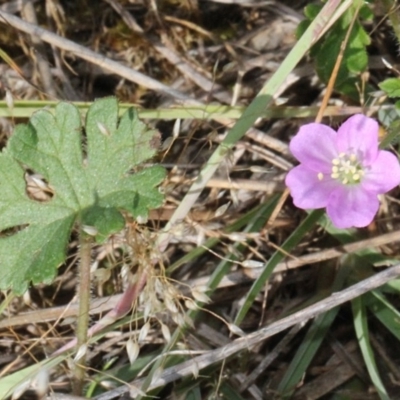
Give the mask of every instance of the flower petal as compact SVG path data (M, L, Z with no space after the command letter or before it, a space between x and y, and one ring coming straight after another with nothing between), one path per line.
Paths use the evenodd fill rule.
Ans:
M331 196L327 208L327 214L332 221L333 225L338 228L365 227L371 223L379 208L379 201L377 195L366 190L365 191L361 185L357 186L342 186L336 189Z
M294 203L298 208L305 209L323 208L327 206L331 194L340 184L330 178L330 174L319 181L318 174L314 171L309 169L302 164L289 171L286 177L285 182L289 189L293 198Z
M375 160L378 154L378 138L379 126L376 121L361 114L356 114L345 121L338 130L337 135L337 149L341 152L348 154L355 153L363 165L371 165Z
M400 166L397 157L393 154L387 151L379 151L375 161L366 172L361 184L364 189L365 190L380 194L386 193L395 187L400 184Z
M331 173L332 161L338 154L336 150L336 132L328 126L317 123L310 123L300 127L299 132L292 139L289 146L292 153L299 161L310 169L318 172Z

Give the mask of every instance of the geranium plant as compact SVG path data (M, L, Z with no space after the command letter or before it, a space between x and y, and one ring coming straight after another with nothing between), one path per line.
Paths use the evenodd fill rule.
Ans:
M164 198L156 187L164 178L164 168L157 166L132 170L154 155L158 148L159 134L149 129L138 119L135 111L129 108L120 119L118 113L118 104L116 98L107 98L95 102L89 109L83 131L80 112L74 105L67 103L58 103L53 114L50 110L40 110L33 115L28 124L19 124L0 155L0 229L6 233L0 239L0 289L12 288L15 293L23 293L30 283L50 282L56 273L57 266L64 261L71 230L75 225L82 234L90 233L98 242L124 227L123 210L135 217L147 217L148 209L158 207ZM53 197L47 201L39 201L28 195L25 174L28 169L42 177L40 185L46 184ZM85 152L82 144L85 138Z
M134 109L128 109L120 119L118 111L118 104L116 98L107 98L94 102L89 109L84 128L78 108L68 103L58 103L53 113L49 110L40 110L33 115L28 124L19 124L0 155L0 229L3 233L0 238L0 289L10 289L21 295L31 283L50 282L56 274L57 268L65 259L67 246L73 227L77 231L79 238L80 277L78 290L79 306L79 315L76 333L79 350L79 362L74 370L74 394L81 394L85 371L85 349L88 337L91 251L94 241L100 242L124 228L125 224L124 214L146 219L149 209L162 205L163 196L156 186L163 180L165 172L161 166L141 167L142 163L154 155L160 145L159 133L146 127L139 119ZM42 190L52 195L40 199L30 194L27 184L27 177L34 181Z

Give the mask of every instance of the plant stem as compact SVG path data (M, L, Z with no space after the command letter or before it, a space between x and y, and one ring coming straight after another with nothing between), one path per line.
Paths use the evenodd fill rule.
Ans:
M80 229L80 235L79 258L80 262L79 267L79 273L80 275L78 287L79 309L76 332L77 340L77 348L79 352L83 345L87 345L88 335L89 314L90 294L90 271L92 242L92 238L88 236ZM73 394L78 396L82 396L82 393L85 375L86 351L76 362L73 379Z
M388 17L391 23L393 30L398 42L400 43L400 16L396 2L392 0L383 0L382 3L384 10Z

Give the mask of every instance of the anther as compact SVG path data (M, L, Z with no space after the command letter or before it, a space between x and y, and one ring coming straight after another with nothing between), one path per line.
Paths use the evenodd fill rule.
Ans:
M323 173L320 172L317 174L318 180L322 181L324 176Z

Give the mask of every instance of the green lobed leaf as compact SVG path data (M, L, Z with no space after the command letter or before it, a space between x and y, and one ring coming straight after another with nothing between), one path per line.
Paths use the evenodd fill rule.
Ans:
M335 84L335 89L340 92L355 99L359 99L359 91L356 87L359 86L359 77L362 72L366 70L368 63L368 56L366 48L370 43L371 39L359 20L367 20L371 19L372 12L368 5L363 5L359 10L358 18L355 22L346 47L343 54L343 60L338 71ZM321 80L326 83L329 81L343 42L346 36L354 14L358 8L359 2L357 1L352 5L332 27L319 42L312 47L310 54L315 61L315 65L316 71ZM322 6L319 4L310 4L305 7L304 13L307 19L300 23L296 33L298 37L303 33L310 23L310 21L314 20ZM368 86L367 91L371 89Z
M378 84L380 89L384 91L387 95L388 97L392 98L396 98L400 97L400 79L398 78L389 78Z
M106 98L93 103L88 112L85 125L86 143L82 146L83 139L81 117L77 107L68 103L59 103L53 113L47 110L40 110L33 115L28 124L18 125L4 150L0 154L0 246L0 289L12 288L15 293L22 293L30 283L50 282L55 275L57 266L64 261L66 249L71 230L76 222L93 228L99 241L124 227L124 220L120 212L124 210L136 217L147 217L148 209L160 206L164 198L156 187L164 179L164 169L158 166L140 169L139 165L153 156L158 148L159 134L149 129L140 121L134 109L128 109L119 120L118 113L118 104L115 98ZM43 176L54 193L49 201L41 202L29 197L24 176L26 168Z

